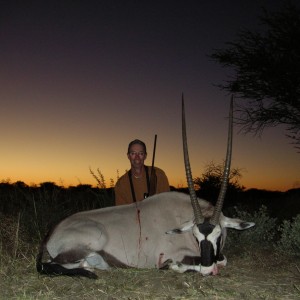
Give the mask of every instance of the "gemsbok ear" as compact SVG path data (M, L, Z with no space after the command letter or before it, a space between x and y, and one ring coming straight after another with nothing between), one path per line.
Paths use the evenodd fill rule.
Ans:
M255 224L254 222L247 222L237 218L233 219L234 218L230 218L223 216L221 223L222 227L230 228L238 230L244 230L252 227L256 225Z

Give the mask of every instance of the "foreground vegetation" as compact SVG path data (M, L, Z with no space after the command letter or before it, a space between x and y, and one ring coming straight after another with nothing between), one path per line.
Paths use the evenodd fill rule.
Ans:
M86 299L194 299L295 299L299 299L300 293L300 274L295 261L277 261L262 253L244 253L243 255L231 254L227 251L229 262L228 266L221 271L220 275L212 277L204 277L195 273L178 274L170 271L146 270L136 270L114 269L110 271L97 272L99 279L93 280L84 278L52 277L39 276L35 270L34 259L30 256L25 256L5 261L0 270L0 278L1 299Z
M45 183L38 187L28 187L21 183L12 184L0 183L0 299L197 299L201 298L212 299L300 299L300 236L299 191L290 191L286 193L270 193L254 190L246 192L224 208L226 215L239 217L256 223L255 227L243 232L229 231L224 252L228 259L228 266L222 270L218 276L204 277L195 273L178 274L171 271L125 269L115 269L108 271L98 271L99 279L91 280L85 278L53 277L42 276L37 273L35 267L35 257L38 251L39 242L49 229L61 219L77 211L114 205L112 189L93 188L87 185L82 185L65 189L50 183ZM281 210L278 209L281 202Z

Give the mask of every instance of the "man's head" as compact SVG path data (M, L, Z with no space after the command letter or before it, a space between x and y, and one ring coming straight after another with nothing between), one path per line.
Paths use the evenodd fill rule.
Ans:
M136 139L129 143L128 148L127 156L130 161L132 167L138 167L142 165L144 165L144 160L145 160L147 156L147 152L145 143L140 140Z

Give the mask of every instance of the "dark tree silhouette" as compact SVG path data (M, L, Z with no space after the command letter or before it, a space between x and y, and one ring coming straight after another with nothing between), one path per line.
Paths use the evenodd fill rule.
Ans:
M216 202L221 186L224 169L224 164L217 164L213 161L206 165L205 169L201 177L197 177L193 180L197 190L198 190L198 195L203 198L210 201L214 204ZM233 168L230 172L229 179L226 196L226 202L225 200L226 205L236 200L237 193L244 190L245 188L244 186L240 185L239 181L242 177L241 173L241 169L237 168Z
M284 5L280 11L271 14L263 9L263 14L260 18L262 27L257 31L242 30L238 33L236 41L227 43L228 49L215 49L211 57L225 67L229 67L233 69L232 77L224 83L219 85L220 88L226 90L235 95L235 97L245 99L238 105L235 123L241 126L243 132L248 133L261 134L265 127L276 126L281 124L285 126L287 134L295 148L300 149L300 9L294 4L289 3Z

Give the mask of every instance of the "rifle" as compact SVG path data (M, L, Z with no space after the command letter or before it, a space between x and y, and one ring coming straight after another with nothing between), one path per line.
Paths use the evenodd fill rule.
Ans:
M149 191L149 195L154 195L156 192L156 176L154 168L155 156L156 150L157 134L155 134L154 143L153 151L152 162L150 176L150 180L149 187L150 185Z

